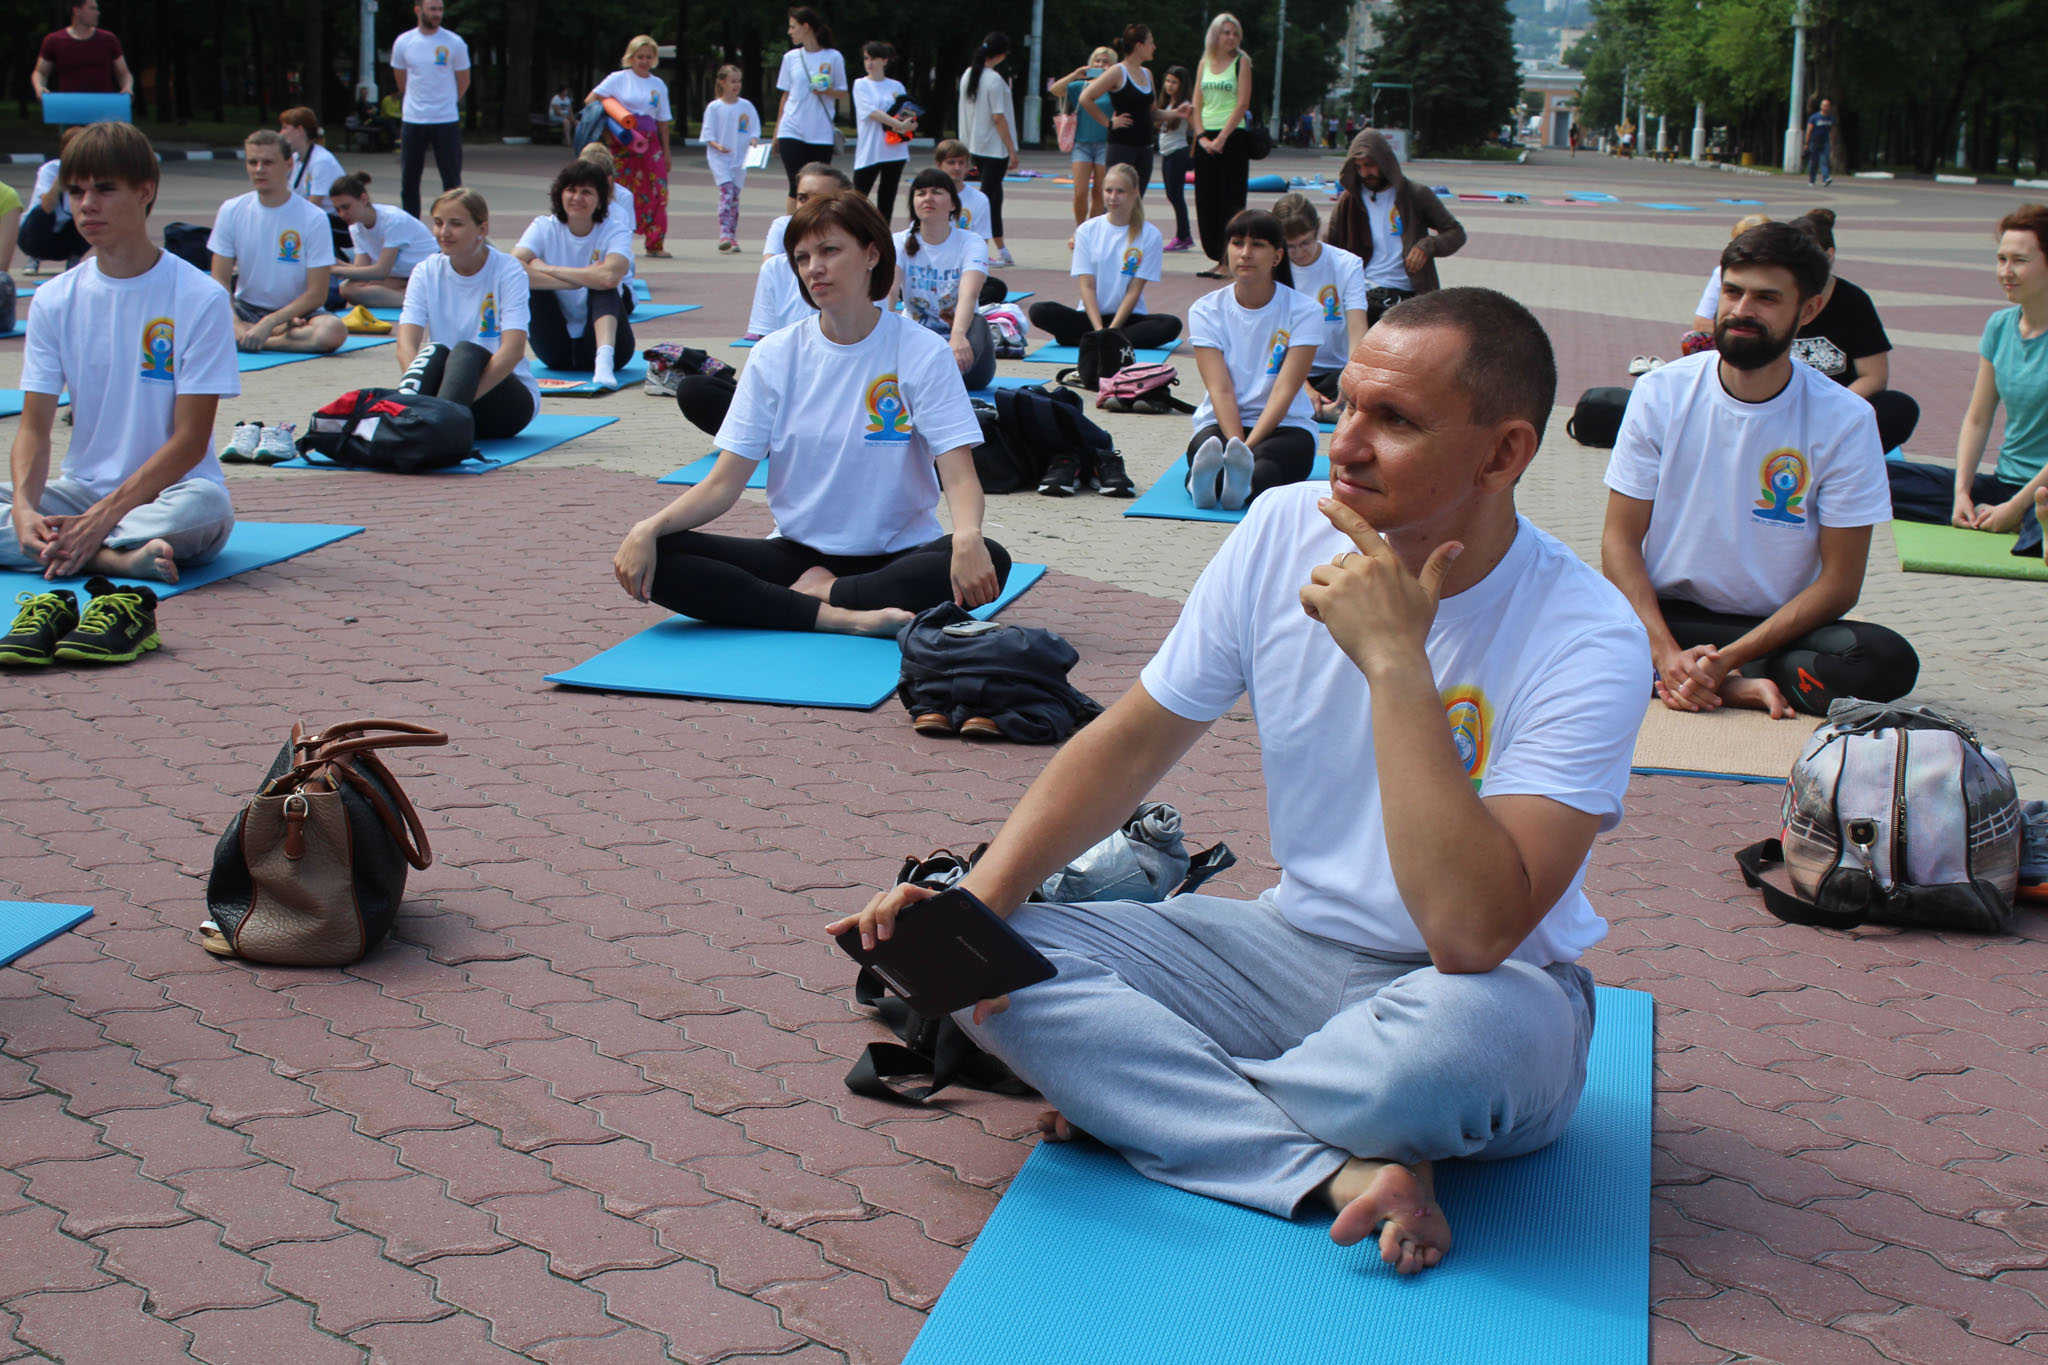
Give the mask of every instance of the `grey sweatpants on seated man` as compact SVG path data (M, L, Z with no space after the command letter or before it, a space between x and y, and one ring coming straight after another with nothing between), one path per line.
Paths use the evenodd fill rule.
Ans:
M226 487L210 479L194 478L171 485L154 501L132 510L118 522L106 545L115 550L131 549L160 538L169 545L173 561L180 566L203 564L219 555L236 520ZM75 516L85 512L102 500L87 485L60 476L47 482L37 510L46 516ZM40 568L40 564L20 548L12 518L13 484L0 481L0 566L11 568Z
M1247 902L1190 894L1159 903L1025 904L1008 921L1058 967L1058 977L1013 993L1008 1010L976 1027L968 1009L953 1016L976 1042L1008 1063L1075 1126L1120 1152L1140 1173L1169 1185L1288 1217L1352 1156L1412 1163L1458 1157L1498 1159L1538 1150L1562 1134L1582 1090L1594 1016L1591 974L1575 964L1532 965L1512 960L1485 974L1444 974L1423 959L1377 954L1297 929L1264 899Z

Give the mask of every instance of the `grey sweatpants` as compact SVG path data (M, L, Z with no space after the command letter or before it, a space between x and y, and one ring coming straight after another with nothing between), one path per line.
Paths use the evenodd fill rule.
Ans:
M1296 929L1269 904L1186 894L1163 903L1026 904L1008 922L1057 965L1058 977L1014 993L1009 1010L976 1027L965 1010L954 1019L983 1047L1004 1059L1074 1125L1119 1151L1143 1175L1183 1189L1288 1217L1351 1156L1413 1162L1458 1157L1497 1159L1537 1150L1559 1137L1579 1101L1593 1024L1591 975L1572 963L1540 968L1512 960L1485 974L1444 974L1423 959L1375 954Z
M174 562L181 566L202 564L219 555L234 524L234 512L225 486L211 480L194 478L171 485L154 501L132 510L118 522L106 545L115 550L130 549L160 538L169 544ZM87 485L60 476L47 482L37 509L46 516L81 515L101 500ZM11 568L41 568L40 564L21 550L12 521L13 484L0 481L0 566Z

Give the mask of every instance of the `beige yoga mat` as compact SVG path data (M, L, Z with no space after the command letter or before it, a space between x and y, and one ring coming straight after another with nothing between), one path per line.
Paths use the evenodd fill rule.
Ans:
M1685 773L1745 780L1784 781L1820 719L1802 714L1776 721L1765 712L1728 708L1706 713L1675 712L1654 699L1648 705L1638 738L1632 765L1635 772Z

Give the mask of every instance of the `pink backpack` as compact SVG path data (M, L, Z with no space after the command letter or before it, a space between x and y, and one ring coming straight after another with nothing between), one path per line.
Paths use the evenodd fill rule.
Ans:
M1169 363L1128 365L1099 379L1096 406L1112 412L1132 412L1158 415L1172 412L1193 413L1193 406L1173 396L1171 390L1178 382L1177 372Z

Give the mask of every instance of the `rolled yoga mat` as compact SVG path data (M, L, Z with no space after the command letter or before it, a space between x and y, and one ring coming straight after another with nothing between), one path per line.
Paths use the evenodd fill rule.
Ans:
M102 122L131 122L131 95L124 93L71 93L51 92L42 98L42 122L51 125L75 125Z
M2012 553L2018 535L1993 533L1949 526L1894 520L1891 528L1901 568L1907 572L1940 573L1965 576L2008 578L2048 582L2048 566L2040 556L2019 556Z
M1287 1220L1181 1191L1137 1175L1121 1157L1089 1141L1037 1146L973 1244L910 1351L903 1365L1179 1365L1246 1362L1258 1365L1643 1365L1648 1358L1653 1002L1645 993L1602 987L1583 1098L1563 1137L1541 1152L1500 1162L1445 1162L1437 1167L1437 1193L1453 1230L1453 1248L1438 1267L1404 1278L1380 1262L1375 1238L1347 1250L1328 1241L1328 1212Z
M170 597L259 568L291 559L364 531L362 526L333 524L236 522L224 550L209 563L182 569L178 583L171 584L115 575L116 582L145 583L161 598ZM75 590L83 607L88 575L49 581L29 571L0 570L0 599L11 603L19 591L40 592L59 587Z

